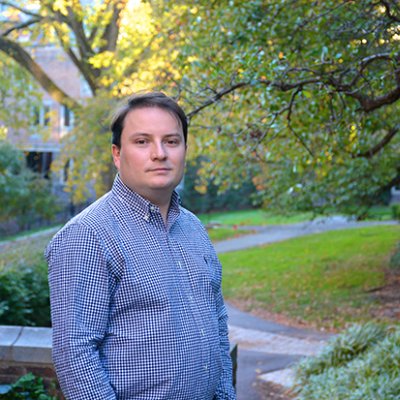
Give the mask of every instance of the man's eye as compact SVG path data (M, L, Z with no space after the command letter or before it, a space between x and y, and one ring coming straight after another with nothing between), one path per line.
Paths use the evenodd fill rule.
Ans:
M137 141L136 139L136 144L143 145L147 143L148 142L144 139L138 139Z
M178 145L179 143L180 142L176 139L170 139L166 142L170 145Z

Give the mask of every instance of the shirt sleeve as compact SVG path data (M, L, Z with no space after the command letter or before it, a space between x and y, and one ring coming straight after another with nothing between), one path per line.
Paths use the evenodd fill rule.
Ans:
M72 400L94 399L99 400L115 400L116 396L105 370L101 362L99 349L104 338L108 321L110 302L110 283L107 267L107 258L104 250L94 232L87 227L76 224L72 224L59 233L49 245L46 254L49 266L49 280L53 337L53 360L61 388L66 398Z
M236 400L236 393L233 384L232 362L230 354L230 347L228 335L228 314L224 302L221 287L220 288L216 295L217 316L218 318L219 334L221 357L223 369L222 375L213 400ZM220 272L222 268L213 247L211 248L213 264Z

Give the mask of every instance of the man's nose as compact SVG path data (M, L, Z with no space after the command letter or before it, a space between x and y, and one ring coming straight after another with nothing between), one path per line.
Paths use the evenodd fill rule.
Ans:
M167 158L167 153L163 143L154 143L152 147L152 152L151 156L152 160L163 159Z

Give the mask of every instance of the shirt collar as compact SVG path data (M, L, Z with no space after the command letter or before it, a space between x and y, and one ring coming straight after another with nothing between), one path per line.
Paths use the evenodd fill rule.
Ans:
M136 212L141 215L144 220L149 221L151 218L152 213L156 213L159 212L159 208L155 205L137 193L133 191L127 186L123 183L118 173L114 181L112 189L112 193L118 197L134 210ZM173 191L171 199L170 206L168 214L168 219L171 224L176 220L180 213L180 198L177 192Z

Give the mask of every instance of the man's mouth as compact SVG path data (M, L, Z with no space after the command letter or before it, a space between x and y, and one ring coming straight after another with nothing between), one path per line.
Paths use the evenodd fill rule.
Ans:
M153 168L148 171L150 172L167 172L171 170L170 168L162 167L158 168Z

